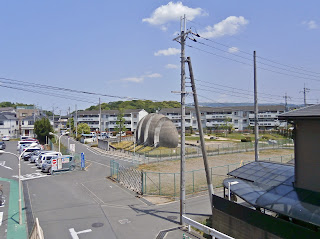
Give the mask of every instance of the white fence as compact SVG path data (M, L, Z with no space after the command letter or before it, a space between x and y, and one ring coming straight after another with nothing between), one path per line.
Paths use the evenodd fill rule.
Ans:
M187 217L183 216L182 215L182 220L184 223L188 225L189 231L190 233L190 226L192 226L197 229L207 234L212 236L212 238L214 238L216 237L220 239L234 239L234 238L220 232L214 229L204 225Z
M43 231L41 227L40 226L38 218L36 218L36 221L34 225L30 235L29 238L30 239L44 239Z

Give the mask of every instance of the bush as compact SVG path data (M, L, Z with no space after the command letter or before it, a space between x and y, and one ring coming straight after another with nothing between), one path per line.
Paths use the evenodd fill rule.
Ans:
M250 137L244 137L246 138L241 138L241 142L251 142L252 141Z
M186 133L185 136L191 136L191 133Z

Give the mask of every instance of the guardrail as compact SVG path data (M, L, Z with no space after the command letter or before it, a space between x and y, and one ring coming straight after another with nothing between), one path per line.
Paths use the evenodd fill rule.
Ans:
M214 238L216 237L220 239L234 239L234 238L227 235L214 229L204 225L187 217L183 215L182 216L182 222L188 225L188 229L189 233L191 229L190 226L191 226L207 234L212 236Z

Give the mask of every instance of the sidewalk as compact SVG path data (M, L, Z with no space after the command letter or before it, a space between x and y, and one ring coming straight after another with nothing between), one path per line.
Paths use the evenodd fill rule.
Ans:
M17 181L10 179L4 178L0 178L0 181L10 182L10 187L9 198L7 198L6 206L7 204L8 206L8 219L4 218L3 220L7 220L7 239L26 239L28 238L27 231L27 227L24 202L23 193L22 194L22 225L19 224L19 202L18 204L19 196L19 185Z

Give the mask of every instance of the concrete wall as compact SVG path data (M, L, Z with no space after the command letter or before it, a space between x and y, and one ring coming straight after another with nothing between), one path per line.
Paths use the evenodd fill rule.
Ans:
M320 120L307 120L305 119L296 121L295 132L295 187L302 188L314 191L320 192L320 128Z
M98 148L108 151L109 149L109 141L105 140L98 139Z

